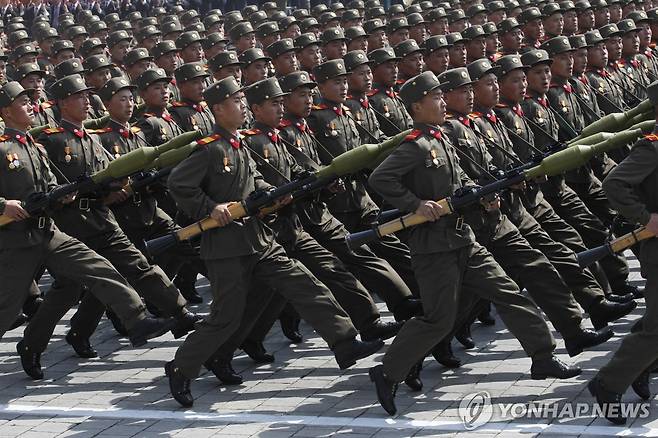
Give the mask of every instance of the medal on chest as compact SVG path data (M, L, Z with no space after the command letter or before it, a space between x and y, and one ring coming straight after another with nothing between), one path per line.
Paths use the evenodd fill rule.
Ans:
M384 116L388 118L389 116L390 118L390 114L388 106L385 102L383 105Z
M270 156L269 149L265 148L264 147L263 153L263 157L265 162L270 163Z
M67 145L64 149L65 156L64 159L66 163L70 163L72 159L71 152L71 148L68 146Z
M335 137L338 135L338 131L337 133L335 122L331 122L329 127L330 129L330 135L331 137Z
M430 151L430 155L432 159L432 162L434 166L438 166L439 162L437 157L437 153L435 149L433 149Z
M223 160L224 171L226 172L230 172L230 162L228 158L229 157L224 157Z
M519 135L522 134L523 130L519 122L515 122L516 133Z
M7 159L9 164L8 167L13 170L21 167L21 163L18 157L18 154L14 153L8 153L6 156Z
M363 116L361 111L359 111L355 114L356 118L356 121L360 124L364 123L363 122Z
M121 154L120 153L120 146L116 144L113 146L114 154L114 158L119 158Z
M297 149L301 151L302 151L302 142L300 138L297 138L295 142L296 146Z
M560 103L561 107L561 111L564 113L568 113L569 110L567 105L565 101L561 101Z

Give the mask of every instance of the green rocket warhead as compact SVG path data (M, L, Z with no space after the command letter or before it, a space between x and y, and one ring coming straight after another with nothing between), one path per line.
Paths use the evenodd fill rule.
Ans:
M597 133L586 137L570 140L572 141L567 142L567 146L584 145L590 145L598 143L606 140L615 136L615 133L605 132L599 132Z
M633 118L642 114L653 111L653 104L647 99L642 102L634 108L623 113L611 113L594 122L583 129L577 138L580 139L584 138L596 133L605 131L609 132L613 132L627 127Z
M194 150L198 148L198 145L195 141L178 148L166 152L162 154L151 163L150 168L159 170L174 166L176 165L188 157Z
M334 176L342 176L347 175L369 168L371 169L377 166L379 162L401 143L405 136L412 131L407 130L390 138L383 142L378 144L364 144L342 154L334 158L330 164L317 172L317 179L327 178Z
M201 137L201 133L197 131L192 131L180 135L157 147L142 147L132 151L110 162L107 167L91 176L94 182L98 183L115 179L119 179L133 174L149 167L150 164L161 155L166 152L185 145L192 141Z

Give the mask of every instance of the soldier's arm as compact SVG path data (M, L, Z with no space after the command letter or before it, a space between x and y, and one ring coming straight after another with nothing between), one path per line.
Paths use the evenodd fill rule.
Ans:
M254 180L254 186L256 190L268 189L274 186L265 181L261 173L258 171L256 162L249 153L249 162L250 170L253 176Z
M381 195L392 205L401 211L412 212L416 211L421 204L421 200L402 183L402 178L423 162L422 154L419 153L418 146L414 143L407 142L402 144L377 167L370 176L368 180L369 186Z
M138 122L134 125L140 128L146 140L150 145L155 146L161 144L160 137L156 134L160 131L154 126L154 122L151 121L150 118L143 117L136 121Z
M173 198L180 209L187 215L196 219L200 219L209 215L218 203L209 198L202 188L203 181L206 177L208 171L210 160L210 153L207 147L203 147L198 149L187 158L177 165L172 171L168 179L168 187Z
M641 184L646 177L656 170L658 163L658 153L653 143L643 140L636 144L631 151L630 155L625 159L614 169L610 173L603 182L603 188L612 206L621 214L632 221L645 225L649 222L651 214L636 192L635 187Z

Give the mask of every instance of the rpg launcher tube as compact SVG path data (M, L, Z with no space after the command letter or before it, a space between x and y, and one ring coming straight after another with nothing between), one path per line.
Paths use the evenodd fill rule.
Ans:
M630 247L643 240L655 237L655 235L642 226L640 228L617 238L603 245L578 253L577 258L580 267L585 268L602 259L609 255L612 255L621 252Z
M623 113L612 113L607 115L587 126L583 129L577 139L581 139L599 132L613 132L618 131L628 126L629 122L635 117L641 114L651 111L653 107L649 100L647 99L634 108Z

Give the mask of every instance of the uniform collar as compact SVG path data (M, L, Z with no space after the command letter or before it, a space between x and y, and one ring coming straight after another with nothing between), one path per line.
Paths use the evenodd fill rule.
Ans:
M108 126L114 131L120 133L124 138L128 138L132 135L129 124L123 124L113 119L110 119Z
M233 134L229 132L217 124L215 124L213 132L226 140L236 149L238 149L241 142L242 136L237 132Z
M25 144L29 142L33 142L33 140L29 134L29 133L9 127L5 127L4 131L4 135L8 136L12 139L14 139L20 143Z
M81 127L65 119L61 119L61 127L68 131L69 131L79 138L83 138L85 136L86 132L83 125L82 127Z
M442 132L440 128L436 126L424 123L414 122L413 126L414 130L418 130L427 135L434 138L441 138Z
M278 138L278 129L269 126L261 122L255 120L254 124L254 128L258 129L265 135L270 138L273 142L277 142Z

